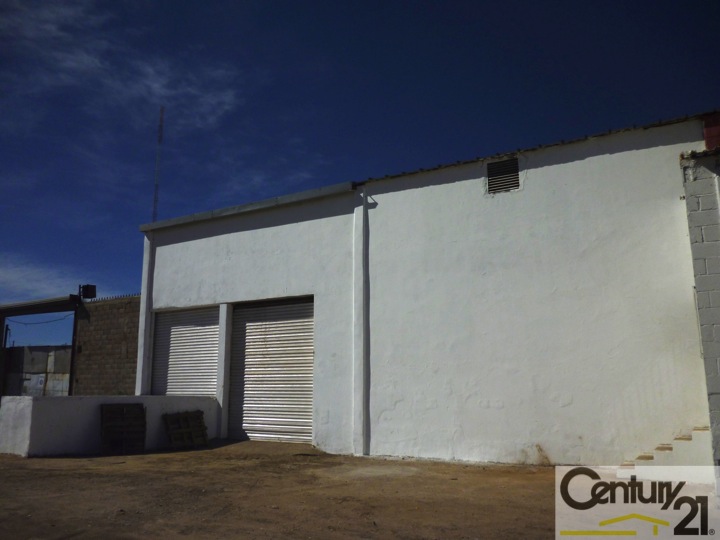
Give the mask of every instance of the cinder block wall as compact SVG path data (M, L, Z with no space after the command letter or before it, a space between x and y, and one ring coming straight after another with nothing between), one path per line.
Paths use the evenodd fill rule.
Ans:
M720 208L720 193L717 174L720 169L720 159L717 155L701 156L686 157L682 163L685 179L685 188L689 229L694 266L698 311L705 368L713 445L713 456L716 463L720 461Z
M140 299L139 295L84 303L87 312L78 316L73 395L133 395L135 390Z

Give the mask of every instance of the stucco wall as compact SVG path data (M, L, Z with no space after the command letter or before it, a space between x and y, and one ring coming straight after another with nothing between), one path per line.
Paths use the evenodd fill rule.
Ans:
M327 451L482 461L616 464L709 420L693 289L693 273L678 156L683 151L702 149L702 125L698 120L649 129L635 130L520 154L521 191L487 196L484 162L368 183L349 194L230 217L153 230L146 245L145 312L302 295L315 295L314 444Z
M709 424L693 292L693 273L678 156L682 150L698 148L701 124L690 123L612 136L520 154L522 190L493 196L485 194L484 165L476 164L366 186L377 205L370 213L371 326L372 330L371 453L487 461L618 464L696 425Z
M217 424L218 405L215 399L206 397L150 396L34 397L30 396L12 397L4 396L0 408L0 452L26 456L77 455L98 454L101 449L101 404L128 403L142 403L146 409L146 450L168 448L168 441L162 419L164 413L202 410L210 439L218 437Z
M314 295L315 327L323 330L315 333L313 416L315 444L331 452L351 452L352 358L353 209L356 203L356 194L351 193L328 199L203 223L191 226L153 232L155 254L152 302L152 309L157 310L308 295Z

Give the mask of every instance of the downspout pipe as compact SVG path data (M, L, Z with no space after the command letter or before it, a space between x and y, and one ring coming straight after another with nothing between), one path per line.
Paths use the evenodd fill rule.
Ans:
M361 207L356 217L360 222L355 235L355 253L357 257L355 267L355 348L354 405L355 411L354 416L356 424L355 433L355 452L362 455L370 455L371 427L370 402L371 370L370 286L369 257L369 238L370 234L369 219L369 196L367 192L367 186L363 183L353 184L353 188L359 193L361 201Z
M138 355L135 392L136 395L146 395L151 393L152 355L154 316L152 302L154 263L155 255L154 236L152 231L148 231L145 236L143 261L142 282L139 319L138 340Z

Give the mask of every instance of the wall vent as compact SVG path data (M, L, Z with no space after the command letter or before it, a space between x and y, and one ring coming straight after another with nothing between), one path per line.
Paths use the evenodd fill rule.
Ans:
M488 177L488 193L497 193L520 189L519 168L517 157L497 162L488 163L487 167Z

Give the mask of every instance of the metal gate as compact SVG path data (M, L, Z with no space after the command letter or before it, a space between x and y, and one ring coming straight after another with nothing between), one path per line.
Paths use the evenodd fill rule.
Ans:
M305 300L301 302L235 307L233 320L228 433L231 438L275 441L312 442L313 361L314 357L313 338L313 300Z
M163 312L156 314L152 372L152 393L158 395L182 395L215 396L217 383L219 328L219 309L216 307L189 311Z

